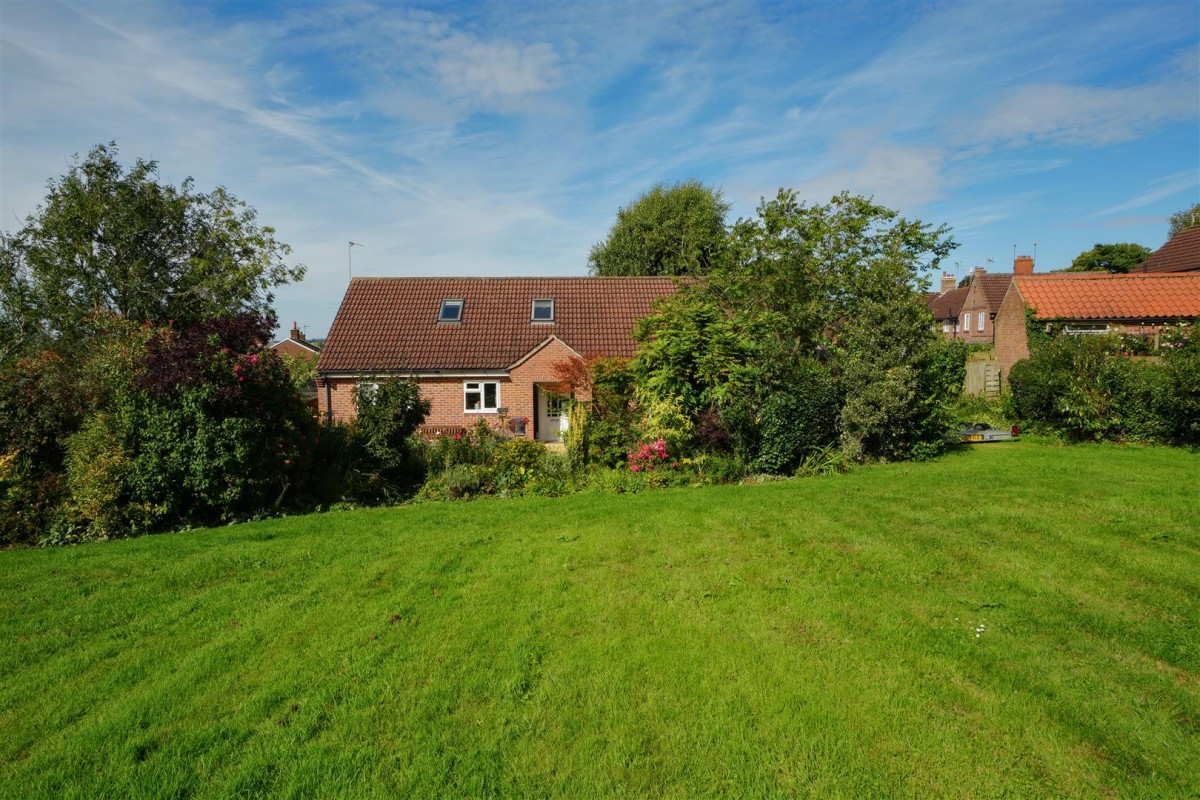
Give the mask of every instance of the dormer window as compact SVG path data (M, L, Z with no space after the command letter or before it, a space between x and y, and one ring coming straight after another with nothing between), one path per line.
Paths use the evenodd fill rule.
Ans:
M534 299L532 302L531 321L547 323L555 321L554 303L554 299Z
M438 322L447 323L455 323L461 321L464 303L464 299L444 299L441 304L438 318Z

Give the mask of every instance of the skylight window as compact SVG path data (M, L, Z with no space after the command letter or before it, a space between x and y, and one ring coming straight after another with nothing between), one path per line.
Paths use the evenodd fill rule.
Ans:
M464 303L462 299L443 299L438 318L438 322L461 322Z
M553 322L555 318L554 309L554 299L534 299L532 302L531 321L536 322Z

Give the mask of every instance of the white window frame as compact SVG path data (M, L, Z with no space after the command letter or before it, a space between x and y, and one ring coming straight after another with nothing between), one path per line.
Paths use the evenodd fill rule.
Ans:
M446 298L441 301L439 309L437 322L442 323L457 323L461 322L465 306L465 300L461 298ZM457 304L457 315L452 318L445 317L445 313L447 305Z
M952 332L950 323L948 320L943 322L942 327L942 332L947 334Z
M962 315L963 322L961 326L961 333L969 333L971 326L972 314L968 312Z
M530 318L532 323L553 323L555 320L555 300L552 298L534 298L531 302L531 313ZM548 318L540 318L536 315L540 303L544 309L548 303L548 306L550 314Z
M985 326L986 316L985 312L978 312L977 332L985 332Z
M496 413L501 406L500 391L500 383L496 381L463 381L463 403L464 413ZM492 385L495 389L495 405L486 407L486 385ZM468 394L477 393L480 399L480 408L471 408L468 399Z
M1106 324L1078 323L1074 325L1067 325L1063 332L1070 336L1089 335L1103 335L1110 332L1110 327Z

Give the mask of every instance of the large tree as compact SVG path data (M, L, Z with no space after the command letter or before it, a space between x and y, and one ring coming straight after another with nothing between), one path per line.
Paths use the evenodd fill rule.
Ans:
M1200 226L1200 202L1188 208L1180 211L1174 214L1170 217L1170 226L1168 235L1168 239L1174 236L1184 230L1193 227Z
M670 185L658 184L618 212L617 218L605 240L593 246L589 255L589 267L592 274L601 276L686 275L708 274L723 259L726 249L725 217L731 206L724 199L720 189L707 186L695 179Z
M1097 243L1093 247L1077 256L1065 271L1070 272L1105 271L1112 273L1128 273L1144 261L1153 252L1140 244L1126 243L1103 244Z
M78 157L65 175L49 183L46 198L18 232L0 236L0 287L6 295L0 311L0 326L5 336L38 333L57 337L87 334L98 312L110 312L135 322L182 326L209 318L244 313L262 317L271 313L272 288L302 278L305 267L286 263L291 248L275 239L275 229L257 224L255 211L220 187L207 194L195 192L190 177L177 187L157 181L157 162L139 159L126 171L118 161L116 143L95 147L81 163Z
M810 432L799 438L809 447L842 433L844 452L853 457L901 458L935 451L944 436L946 399L959 391L951 371L944 369L924 299L922 273L935 270L956 245L946 229L907 219L867 198L842 193L827 204L807 205L792 190L781 190L775 198L761 203L756 218L739 220L732 228L729 260L701 282L684 288L638 325L639 353L633 365L642 393L669 399L694 416L715 408L749 455L764 469L792 468L804 448L778 448L770 429L803 428ZM833 403L838 396L849 399L839 412ZM771 410L783 414L775 426Z

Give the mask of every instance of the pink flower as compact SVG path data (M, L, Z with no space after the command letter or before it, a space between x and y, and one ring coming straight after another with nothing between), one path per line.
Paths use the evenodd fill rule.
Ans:
M630 468L632 472L637 472L640 470L640 466L636 464L632 464Z

